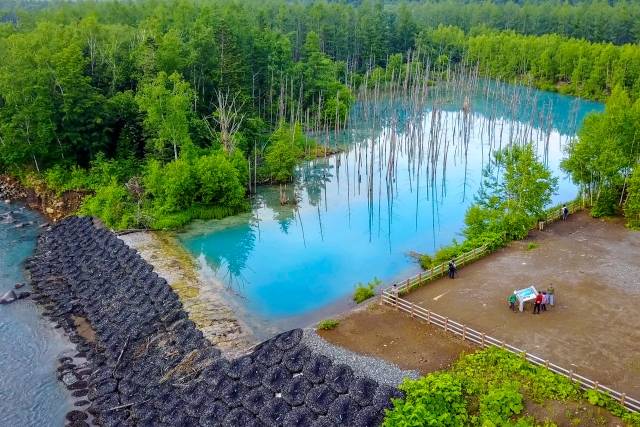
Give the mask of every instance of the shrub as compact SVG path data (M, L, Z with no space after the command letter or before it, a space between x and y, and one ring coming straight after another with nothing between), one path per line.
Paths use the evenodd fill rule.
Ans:
M612 189L608 187L604 187L595 201L593 206L591 210L591 214L594 218L598 218L608 216L612 216L617 213L617 209L619 198L619 193L616 189Z
M330 330L334 329L338 326L340 322L338 320L332 319L326 319L318 323L317 327L321 330Z
M487 393L480 398L480 415L482 419L490 421L494 425L500 425L514 415L522 412L523 408L523 396L518 390L518 384L514 382L497 387L491 387Z
M428 255L420 255L419 260L420 265L423 270L429 270L433 265L433 259Z
M383 426L387 427L396 426L453 426L457 427L466 425L468 420L467 407L462 385L457 376L447 373L432 373L418 380L406 380L400 387L405 393L405 398L394 400L394 408L387 411Z
M537 248L538 246L539 245L533 242L529 242L527 246L527 250L533 250Z
M270 177L271 181L279 183L288 182L292 181L298 160L303 154L303 147L305 140L300 127L297 123L292 130L286 123L281 122L270 138L265 157L265 167Z
M86 215L98 217L104 224L113 229L124 229L134 227L138 225L136 218L136 206L131 196L125 187L118 184L113 180L110 184L99 188L94 195L86 198L81 206L80 213Z
M375 296L375 288L382 283L379 279L375 278L372 281L365 285L361 283L357 283L353 297L354 301L359 304L366 300L371 298Z
M453 258L455 258L463 252L459 244L454 241L452 245L443 247L439 249L436 253L434 257L434 264L439 264L447 262Z
M195 162L195 178L197 183L198 199L205 204L213 204L225 206L232 208L242 206L244 202L245 191L243 186L240 181L238 171L224 153L220 152L199 157Z

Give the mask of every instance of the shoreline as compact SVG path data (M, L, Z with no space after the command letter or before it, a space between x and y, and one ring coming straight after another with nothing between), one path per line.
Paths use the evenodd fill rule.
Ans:
M247 325L239 319L229 305L222 286L214 284L204 278L197 266L196 261L176 240L169 232L145 231L139 231L117 236L131 248L137 251L140 256L153 267L157 274L166 280L171 288L178 296L190 318L208 341L217 347L226 355L232 357L245 353L258 342Z

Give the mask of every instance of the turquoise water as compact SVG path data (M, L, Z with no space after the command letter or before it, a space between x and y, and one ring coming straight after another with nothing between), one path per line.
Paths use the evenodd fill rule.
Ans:
M41 317L35 303L28 298L6 305L0 305L0 426L64 426L64 417L70 407L68 394L56 377L56 360L63 351L70 349L63 336ZM14 284L26 281L22 266L24 261L33 251L42 218L30 211L14 204L8 205L0 200L0 295L14 288ZM14 223L7 222L5 215L10 212L18 223L35 222L23 228L16 228ZM28 285L19 291L30 291Z
M415 260L406 255L411 251L430 253L458 238L464 222L464 214L480 184L481 172L492 151L507 144L532 141L560 182L554 203L572 200L578 189L558 170L564 147L588 112L603 110L601 104L519 87L483 82L471 92L435 94L417 107L414 101L387 96L378 101L359 102L353 110L349 130L327 137L327 143L345 147L339 155L304 163L299 169L295 183L286 187L287 198L298 200L296 205L280 206L279 187L259 187L251 212L219 221L197 222L179 237L186 248L199 260L212 285L222 285L239 314L257 333L306 325L342 310L347 306L355 284L377 278L387 282L405 278L418 271Z

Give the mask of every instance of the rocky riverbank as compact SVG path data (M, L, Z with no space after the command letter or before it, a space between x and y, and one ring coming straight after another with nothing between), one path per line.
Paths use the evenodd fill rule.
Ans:
M0 175L0 200L5 201L20 201L30 208L38 211L51 221L54 222L74 213L78 210L86 193L78 191L67 191L59 195L47 188L45 184L41 181L33 180L29 186L23 185L19 180L12 176L8 175Z
M45 307L45 315L63 327L77 347L79 360L61 359L60 378L82 399L80 409L68 414L69 425L82 426L92 423L108 426L136 425L145 426L277 426L375 426L381 423L385 409L399 392L395 387L377 382L374 378L356 375L351 367L315 351L306 344L301 329L286 332L258 345L249 353L235 359L223 358L220 349L210 343L187 315L178 297L164 279L132 249L110 232L95 225L90 218L72 218L64 219L41 236L36 252L27 263L37 301Z

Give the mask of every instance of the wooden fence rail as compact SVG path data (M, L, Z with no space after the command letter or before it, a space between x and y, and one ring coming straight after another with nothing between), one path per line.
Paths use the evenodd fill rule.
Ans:
M443 276L448 273L448 262L445 262L405 280L394 284L383 290L398 292L401 296L420 286ZM458 267L462 267L484 256L491 251L484 245L464 253L453 259ZM548 214L547 218L544 223L550 223L561 219L562 215L561 211L557 209ZM582 209L582 205L576 202L565 204L572 214Z
M439 327L483 348L491 346L498 347L523 357L528 361L536 365L544 367L579 384L582 389L599 391L607 394L629 410L633 412L640 412L640 401L603 385L596 381L592 380L552 363L548 360L541 358L502 341L475 330L465 325L401 298L396 291L384 290L381 295L381 302L408 313L413 317L421 319L428 323Z

